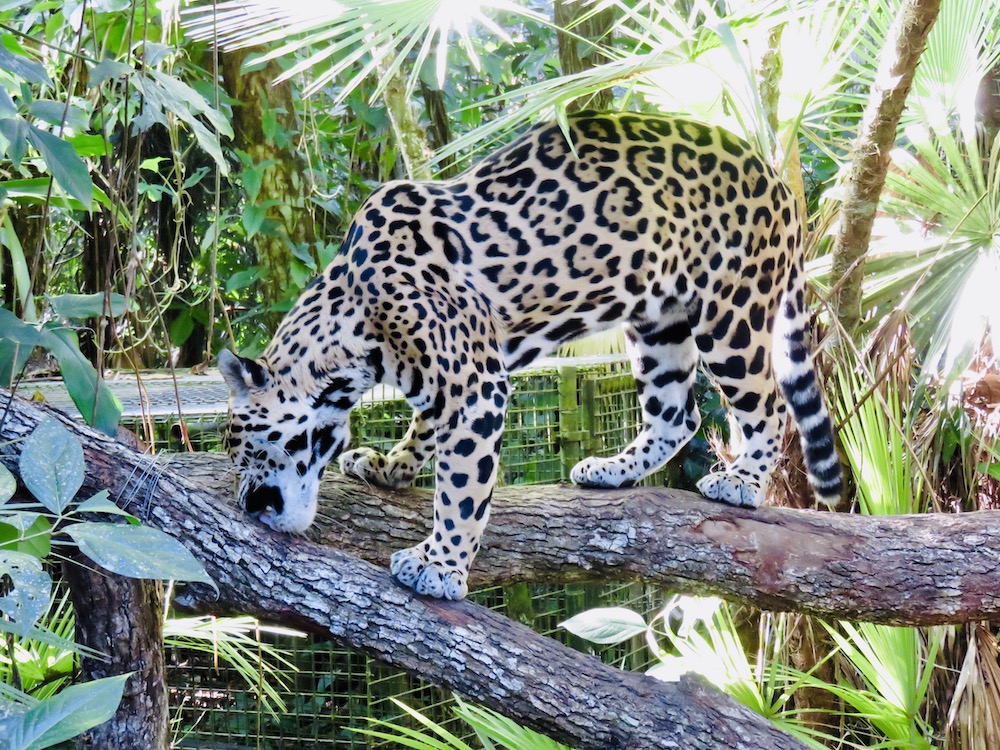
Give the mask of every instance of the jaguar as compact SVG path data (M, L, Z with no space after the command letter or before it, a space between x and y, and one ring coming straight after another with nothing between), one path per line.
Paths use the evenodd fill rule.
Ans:
M468 574L488 522L510 389L508 375L574 338L622 324L643 421L634 440L614 456L582 459L571 471L571 481L588 488L631 486L670 460L701 426L692 386L699 364L720 391L731 413L733 458L697 482L703 496L736 506L757 507L764 501L780 452L788 405L798 425L809 479L819 502L836 504L843 483L831 425L812 364L803 256L803 224L792 192L748 143L724 129L681 118L630 113L583 113L560 123L539 124L452 180L390 182L375 190L355 216L337 257L303 292L259 360L222 351L218 364L231 392L227 448L238 470L240 502L246 511L278 531L302 532L314 521L320 476L336 455L343 473L388 489L408 485L431 457L436 457L432 531L425 541L392 555L390 569L397 580L421 594L458 601L466 595ZM414 412L403 440L385 454L363 447L349 450L349 410L377 382L400 388Z

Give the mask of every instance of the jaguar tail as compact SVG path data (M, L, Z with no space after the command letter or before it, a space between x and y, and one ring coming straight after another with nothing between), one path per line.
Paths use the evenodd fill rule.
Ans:
M843 489L842 471L835 445L831 419L824 403L812 362L808 333L809 317L805 302L805 278L804 265L801 259L792 264L785 294L775 323L775 344L773 362L775 374L798 426L809 479L819 501L831 507L839 503Z

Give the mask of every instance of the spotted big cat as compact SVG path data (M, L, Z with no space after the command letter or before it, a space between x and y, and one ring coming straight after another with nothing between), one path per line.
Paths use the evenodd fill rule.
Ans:
M684 119L648 115L587 113L569 118L568 132L556 124L539 124L456 178L445 181L393 181L377 189L356 214L338 256L304 292L259 360L222 352L218 363L231 391L227 446L240 476L239 496L245 509L275 529L298 533L312 524L323 469L337 455L342 472L382 487L407 486L431 457L436 455L433 530L425 541L392 555L391 573L420 594L457 600L467 594L467 577L487 526L509 396L509 374L577 337L622 324L644 419L636 438L613 457L583 459L571 470L572 481L589 488L633 485L668 461L700 428L692 384L699 364L725 397L735 429L734 459L697 483L703 496L734 505L756 507L763 501L779 455L788 404L799 426L809 478L820 502L836 503L842 494L840 466L811 360L802 253L803 228L792 193L747 143L724 130ZM378 382L401 388L414 412L403 440L385 455L364 447L344 451L349 443L349 411Z

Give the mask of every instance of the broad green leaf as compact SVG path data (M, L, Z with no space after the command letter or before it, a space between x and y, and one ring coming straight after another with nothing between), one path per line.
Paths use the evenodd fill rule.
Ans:
M131 77L135 70L134 68L126 64L108 58L101 61L94 66L90 72L89 81L89 86L94 87L111 78L126 77Z
M121 403L79 349L75 333L67 328L50 326L45 329L42 343L58 360L64 383L71 397L84 419L95 428L110 436L115 436L122 409Z
M559 625L575 635L596 644L615 644L645 632L648 627L640 615L626 608L613 607L611 608L596 608L578 614Z
M4 464L0 464L0 504L4 503L12 497L16 489L16 482L13 476Z
M17 342L0 336L0 387L10 387L24 367L32 351L32 347L21 345Z
M111 146L107 139L99 135L82 133L66 139L73 147L78 156L83 157L97 157L110 155L111 151Z
M161 113L168 112L182 121L189 127L200 147L213 158L223 175L228 175L229 166L222 152L220 135L232 137L233 133L230 124L222 114L213 108L201 94L177 78L151 69L144 78L135 77L131 80L144 96L144 110L133 122L138 127L151 125L164 117ZM201 116L208 120L215 132L202 122Z
M57 183L50 188L52 181L50 177L41 177L25 179L11 180L0 182L0 188L4 189L11 198L18 198L27 203L41 203L47 200L54 206L62 207L74 210L84 210L85 206L79 201L67 195ZM93 189L92 197L94 201L104 206L110 207L111 203L107 195L95 185ZM129 222L127 214L123 213L118 217L127 226Z
M109 499L109 491L103 490L89 499L78 504L74 510L74 514L83 513L104 513L118 515L125 517L131 524L135 525L139 524L139 520L134 516L121 508Z
M243 211L242 216L242 220L246 233L247 239L252 239L259 231L265 219L265 210L262 206L252 205L245 205Z
M182 345L189 337L194 330L195 326L195 322L190 312L190 308L185 308L170 325L169 330L170 340L174 346Z
M209 583L216 586L200 562L177 540L161 531L149 527L101 523L80 523L66 527L65 531L77 544L81 551L101 566L114 573L128 577L152 579L169 579Z
M9 279L5 283L12 281L16 299L20 302L23 310L22 314L25 321L30 323L36 321L37 317L32 290L31 275L27 258L9 213L0 224L0 244L6 248L11 268ZM15 316L11 315L8 319L18 320Z
M247 287L259 278L261 274L261 269L255 266L250 268L233 273L225 282L226 292L229 293Z
M29 124L19 117L14 116L0 119L0 135L8 142L7 151L7 156L14 166L18 167L26 155L27 151Z
M0 578L9 577L12 582L12 587L8 593L0 598L0 612L11 620L14 633L22 637L27 637L32 627L47 611L52 588L51 577L43 570L41 561L32 555L9 550L0 550Z
M52 82L42 64L13 53L0 42L0 67L28 83L43 84L51 86Z
M9 310L5 308L0 308L0 339L5 339L14 342L30 349L42 344L44 335L38 328L21 320Z
M17 113L17 107L7 91L3 88L0 88L0 118L7 118L15 116Z
M109 720L114 714L120 703L126 681L131 675L127 674L92 681L84 684L70 686L56 695L39 702L22 713L0 719L0 735L6 738L9 745L4 745L4 750L41 750L57 745Z
M1000 463L990 463L982 462L977 465L977 470L981 473L987 474L994 479L1000 480Z
M89 118L86 112L77 106L71 106L67 108L65 102L53 100L38 99L31 102L29 109L31 115L53 126L69 128L74 131L81 132L89 129Z
M81 320L92 317L98 317L106 315L106 305L107 299L104 293L99 292L91 294L76 294L68 293L47 297L57 315L73 320ZM120 293L110 293L110 311L113 316L120 316L124 315L128 307L126 298Z
M84 477L84 460L82 447L66 428L54 419L46 416L25 441L19 462L20 473L23 481L32 495L50 511L59 514L67 507L81 487Z
M91 207L93 202L93 183L86 165L76 152L70 143L52 134L30 125L27 134L28 139L42 156L51 174L67 193L80 202L88 211Z
M8 513L0 513L0 549L6 549L26 554L41 560L47 558L51 551L51 524L45 516L40 514L26 511L16 511Z

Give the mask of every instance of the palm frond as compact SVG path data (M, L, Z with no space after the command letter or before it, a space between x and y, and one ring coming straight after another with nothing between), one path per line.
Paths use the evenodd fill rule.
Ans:
M304 57L285 71L279 81L309 73L304 95L311 95L342 76L347 76L337 100L341 102L377 70L379 79L371 97L380 96L391 79L399 74L411 53L417 50L407 88L411 93L417 82L417 74L432 55L437 55L435 69L441 84L444 80L448 46L454 32L475 67L479 62L468 31L474 24L505 39L504 31L488 17L501 11L548 24L543 16L510 0L477 0L468 3L451 0L345 0L308 6L298 3L283 3L272 0L251 0L198 6L185 10L183 24L189 37L231 49L273 47L259 58L261 62L300 54Z

